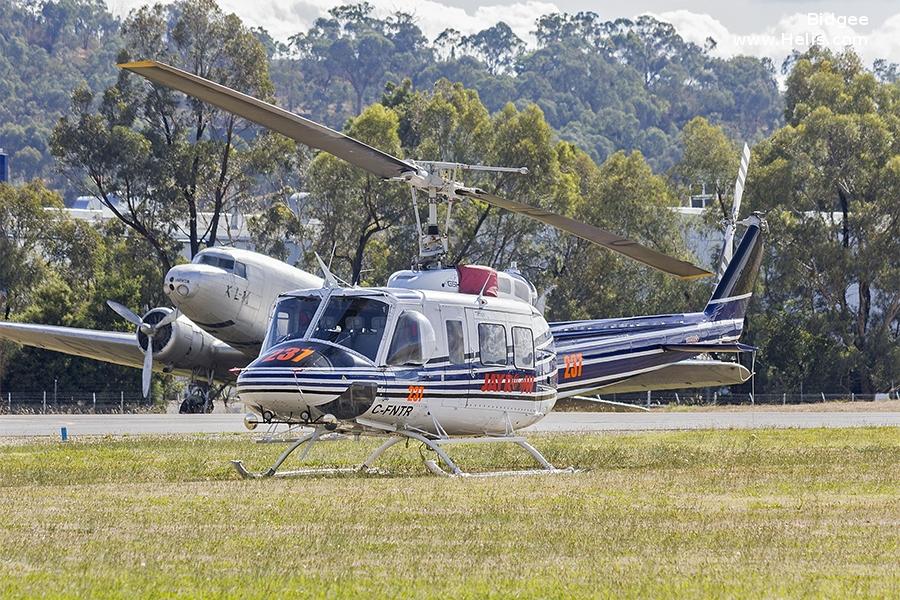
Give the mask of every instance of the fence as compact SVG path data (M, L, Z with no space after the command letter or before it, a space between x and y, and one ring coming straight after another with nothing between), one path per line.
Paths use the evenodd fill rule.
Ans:
M150 400L144 399L139 392L59 392L55 394L52 392L42 391L38 392L3 392L0 396L0 414L75 414L80 413L119 414L145 412L155 412L161 409Z
M115 414L157 412L164 410L161 406L143 398L139 392L98 392L58 393L42 392L5 392L0 395L0 414L75 414L82 413ZM762 394L706 392L702 390L693 391L639 392L619 394L600 394L601 399L645 406L678 405L692 406L727 405L778 405L819 403L833 401L845 401L866 402L891 399L900 399L900 391L888 394L820 393L794 394ZM571 402L562 401L557 408L563 408Z
M703 390L686 391L640 392L617 394L603 394L601 389L600 397L605 400L648 406L673 405L699 406L722 405L776 405L820 403L836 401L867 402L894 399L900 399L900 392L872 394L838 393L768 393L764 394L707 392Z

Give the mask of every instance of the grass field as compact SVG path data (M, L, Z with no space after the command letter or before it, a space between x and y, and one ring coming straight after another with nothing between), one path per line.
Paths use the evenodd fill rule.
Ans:
M81 439L65 444L46 441L0 445L0 597L390 597L736 597L900 597L900 432L895 428L876 429L682 432L629 434L532 436L532 440L558 466L574 465L587 471L574 475L448 481L424 473L417 447L394 447L384 463L396 476L354 476L239 482L226 460L240 456L257 469L265 466L283 447L255 444L241 436L162 438ZM511 449L453 448L462 465L472 469L525 465ZM316 460L347 464L361 460L374 442L321 443L313 453Z

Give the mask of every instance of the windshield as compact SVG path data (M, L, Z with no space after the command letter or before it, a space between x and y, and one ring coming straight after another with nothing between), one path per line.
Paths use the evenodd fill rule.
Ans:
M272 319L265 349L287 340L301 338L305 336L311 322L321 301L317 295L307 297L290 297L280 300L277 305Z
M357 352L374 361L383 336L387 320L389 305L382 301L370 298L357 296L343 297L332 295L311 336L313 338L335 343Z

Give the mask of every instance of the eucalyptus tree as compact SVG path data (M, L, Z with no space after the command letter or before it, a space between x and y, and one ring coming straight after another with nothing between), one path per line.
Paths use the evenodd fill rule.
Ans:
M68 175L108 207L124 224L148 241L165 269L172 264L174 228L186 223L182 233L189 241L191 254L216 243L222 214L244 201L253 183L250 168L267 138L233 115L164 88L135 80L133 75L121 71L115 85L107 89L98 103L86 89L73 94L72 115L61 118L53 134L50 146ZM169 5L146 6L132 11L121 27L125 46L119 56L120 62L135 59L157 59L263 99L273 98L265 48L236 15L223 13L213 0L185 0ZM207 222L201 222L200 212L210 213Z
M900 383L900 259L900 99L900 90L893 84L879 82L852 51L837 53L815 47L797 59L787 80L785 118L787 125L756 147L747 186L752 209L767 211L775 234L766 270L765 312L772 322L788 321L792 331L805 334L819 351L802 353L811 362L802 369L813 383L862 393L889 389ZM772 356L768 362L773 380L790 381L789 371L797 365L783 353L778 331L771 327L761 343Z

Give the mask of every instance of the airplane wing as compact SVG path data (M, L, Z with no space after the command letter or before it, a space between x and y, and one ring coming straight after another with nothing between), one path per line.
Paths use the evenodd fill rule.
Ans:
M143 367L144 355L133 333L95 330L47 325L6 322L0 321L0 339L5 339L27 346L35 347L139 369ZM246 366L250 359L240 352L222 343L222 350L220 358L215 364L216 378L223 381L233 380L236 376L228 369ZM191 376L191 368L180 368L176 367L170 371L178 375ZM153 363L153 371L169 371L166 364L157 361Z
M748 380L751 375L750 370L739 364L730 362L696 359L689 359L652 371L644 373L599 389L603 394L692 388L715 387L740 384Z
M47 325L4 322L0 322L0 337L23 345L41 348L141 369L144 359L143 354L133 333L103 331Z

